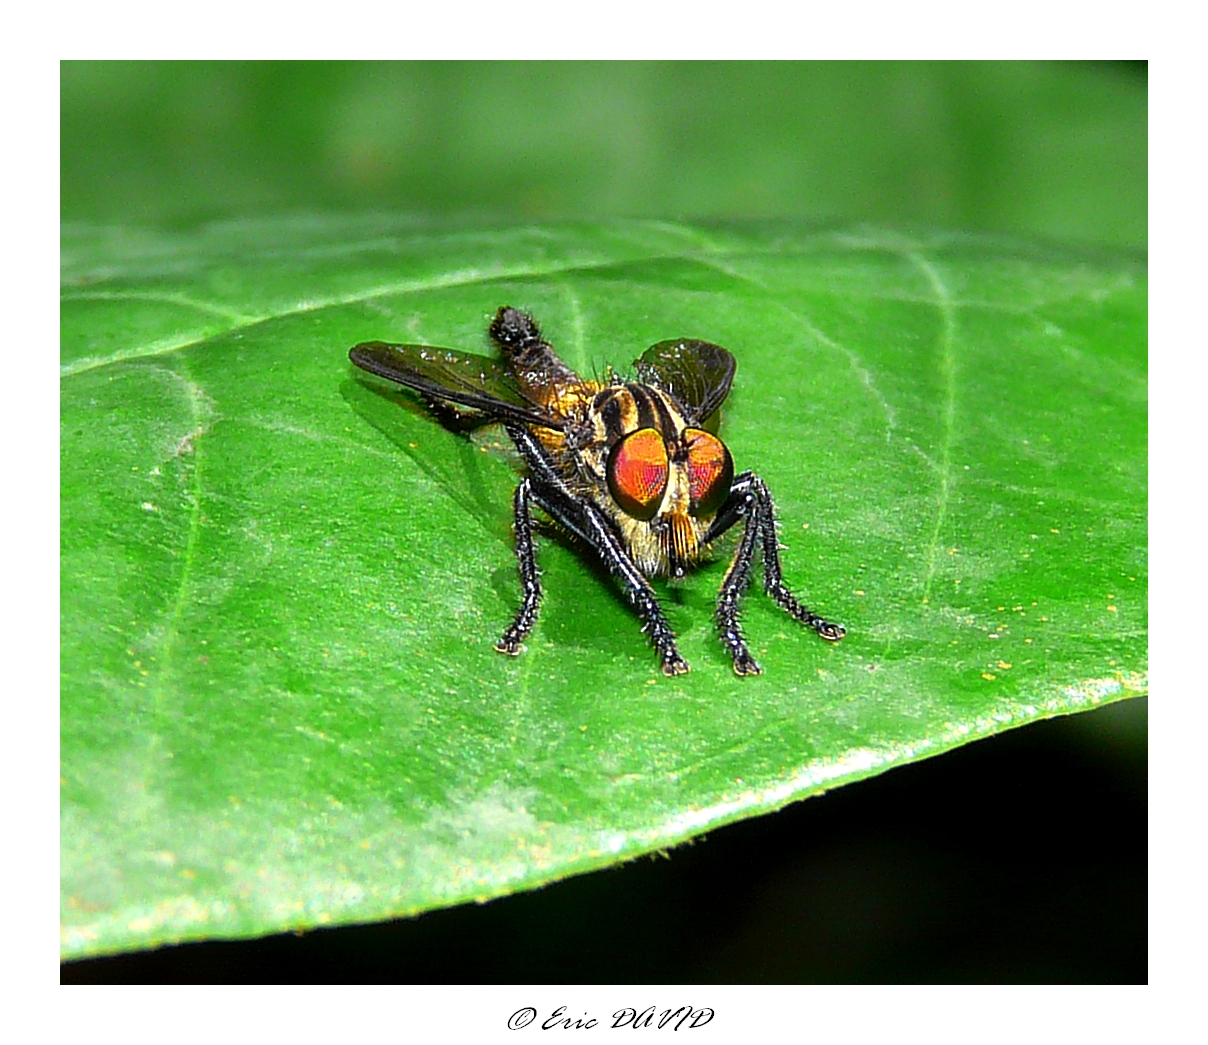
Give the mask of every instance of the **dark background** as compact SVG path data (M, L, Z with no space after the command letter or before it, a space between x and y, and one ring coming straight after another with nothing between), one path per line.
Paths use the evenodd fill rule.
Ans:
M1142 62L1097 63L576 63L558 64L64 63L61 67L61 213L64 221L183 227L230 217L319 211L396 210L442 223L623 216L683 218L793 216L807 220L941 225L1108 246L1143 254L1147 245L1147 65ZM1011 732L728 828L668 853L487 904L433 912L412 920L231 943L197 944L63 965L62 981L729 982L896 981L1141 982L1147 980L1147 700L1136 700Z

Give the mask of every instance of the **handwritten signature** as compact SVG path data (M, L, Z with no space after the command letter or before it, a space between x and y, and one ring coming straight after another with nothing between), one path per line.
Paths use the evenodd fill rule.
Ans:
M599 1026L604 1026L608 1029L628 1028L633 1029L695 1029L706 1025L715 1017L714 1009L707 1007L695 1008L690 1005L660 1010L654 1004L640 1011L630 1007L620 1009L613 1013L611 1025L585 1013L578 1017L566 1016L566 1006L560 1006L539 1024L541 1030L564 1029L594 1029ZM507 1027L512 1030L520 1030L533 1024L539 1016L537 1008L529 1006L517 1010L508 1018Z

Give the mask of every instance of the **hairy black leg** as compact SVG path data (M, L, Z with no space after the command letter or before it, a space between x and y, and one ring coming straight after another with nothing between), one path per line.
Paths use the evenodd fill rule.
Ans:
M729 496L720 509L701 543L708 544L720 537L738 522L748 517L755 500L753 484L756 479L753 473L748 471L741 474L733 480Z
M532 472L531 498L553 519L593 548L611 572L620 578L626 595L643 622L643 628L660 654L663 672L668 675L683 674L690 668L678 651L674 634L662 613L653 589L629 556L607 519L594 505L576 500L558 474L541 444L526 428L508 425L506 430Z
M659 653L664 674L670 676L686 673L690 667L677 650L674 634L662 612L653 589L629 556L608 521L594 505L580 503L558 490L536 483L532 489L533 500L556 521L581 537L596 551L610 571L620 579L627 598L643 621L642 627Z
M825 620L799 604L783 583L776 528L774 505L765 483L753 473L747 472L737 477L732 484L730 496L719 511L705 538L706 543L713 541L741 520L745 522L743 534L733 561L722 583L715 615L720 637L731 653L736 674L758 674L761 670L746 646L738 620L739 602L749 584L754 555L757 547L762 551L764 566L764 588L777 604L797 620L814 629L824 640L837 641L845 636L844 626Z
M760 526L758 501L753 498L747 500L746 521L736 554L722 582L715 611L715 619L720 637L732 656L734 670L739 676L759 674L761 669L746 646L738 619L739 605L743 594L749 585L752 565Z
M535 481L542 486L555 490L563 497L573 500L572 496L554 467L547 452L537 439L524 427L513 425L505 425L505 429L530 470Z
M514 498L514 525L518 563L523 594L522 605L513 622L506 630L495 647L499 652L514 656L519 654L524 639L530 632L536 621L542 593L536 561L530 505L531 491L531 480L526 476L517 487Z
M627 596L643 621L642 630L646 632L660 655L663 674L671 676L688 673L689 666L677 649L674 633L664 617L653 589L629 556L601 513L592 506L588 506L587 515L595 534L595 546L612 572L620 577Z
M773 502L766 486L759 477L754 477L754 487L759 504L758 516L760 521L763 550L765 591L782 608L798 621L813 629L823 638L832 642L840 641L846 633L843 625L826 620L800 604L783 584Z

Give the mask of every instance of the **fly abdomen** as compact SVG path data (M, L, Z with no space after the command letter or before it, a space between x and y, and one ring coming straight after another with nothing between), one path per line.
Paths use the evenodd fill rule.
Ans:
M489 328L489 335L501 348L519 382L528 389L535 391L543 389L550 392L559 387L581 386L583 380L559 358L550 344L545 341L535 320L527 313L509 306L499 308Z

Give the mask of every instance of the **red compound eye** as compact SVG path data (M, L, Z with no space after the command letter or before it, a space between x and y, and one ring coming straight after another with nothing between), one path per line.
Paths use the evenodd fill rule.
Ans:
M606 471L608 486L615 501L629 516L640 520L648 520L654 517L662 500L668 477L668 458L665 443L660 433L651 427L632 432L615 445L610 454Z
M729 495L734 472L732 458L724 443L711 434L701 429L684 429L683 437L688 446L688 466L690 489L691 514L698 517L712 515L719 509Z

